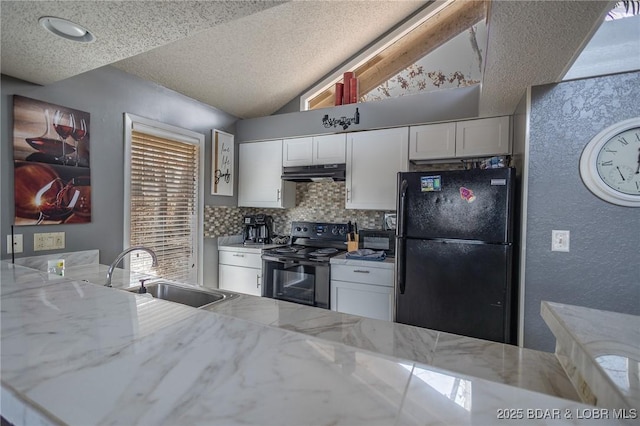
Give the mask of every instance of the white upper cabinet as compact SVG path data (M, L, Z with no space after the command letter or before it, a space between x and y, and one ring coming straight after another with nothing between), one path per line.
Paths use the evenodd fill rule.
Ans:
M313 149L313 137L302 137L300 138L287 139L283 141L283 159L282 157L283 166L287 167L292 166L312 165Z
M346 209L396 210L397 173L401 171L408 171L408 127L350 133L347 140L346 203Z
M295 183L281 180L282 173L283 140L276 140L252 143L244 143L239 145L238 197L238 207L260 207L283 208L293 207L295 203Z
M411 160L416 159L431 159L455 157L456 145L456 123L442 123L440 124L413 126L410 127L410 146L409 157Z
M457 158L482 157L497 155L507 155L511 153L510 123L510 116L499 117L416 126L410 126L410 147L409 156L410 160L423 160Z
M294 166L302 166L328 164L345 163L346 134L333 134L320 136L285 139L283 142L283 166L287 167Z
M506 155L511 153L510 122L509 116L491 118L465 121L456 123L456 157L474 157L498 155Z
M345 163L346 159L346 134L335 134L329 135L317 136L313 138L313 164L328 164Z

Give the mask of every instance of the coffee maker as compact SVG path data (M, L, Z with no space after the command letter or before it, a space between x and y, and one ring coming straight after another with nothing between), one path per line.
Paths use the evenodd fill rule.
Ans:
M272 217L264 214L259 214L255 215L250 215L244 216L244 234L243 239L245 245L256 244L268 244L271 242L272 230L272 225L273 221Z

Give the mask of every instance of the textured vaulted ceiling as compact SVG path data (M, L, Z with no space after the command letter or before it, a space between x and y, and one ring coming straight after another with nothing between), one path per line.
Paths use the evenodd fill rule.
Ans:
M48 84L109 64L240 117L247 118L272 114L320 79L426 3L422 1L349 0L317 1L260 1L79 1L4 1L0 3L1 25L1 70L4 74L39 84ZM489 12L489 33L480 109L482 115L511 114L527 86L557 81L599 24L611 1L493 1ZM69 19L91 29L98 41L88 44L77 44L50 35L37 23L40 16L55 16Z
M512 114L526 87L560 81L570 66L598 27L615 2L607 1L550 1L492 1L489 19L488 46L480 102L480 114L485 116L507 114Z

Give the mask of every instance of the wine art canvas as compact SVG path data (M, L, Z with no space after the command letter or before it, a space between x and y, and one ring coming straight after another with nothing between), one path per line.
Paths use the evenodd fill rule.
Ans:
M14 124L13 128L15 225L29 225L87 223L91 221L90 127L90 113L21 96L13 95Z

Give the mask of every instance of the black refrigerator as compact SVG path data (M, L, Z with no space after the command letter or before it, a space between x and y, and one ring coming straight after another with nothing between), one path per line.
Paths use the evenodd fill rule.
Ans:
M398 178L395 317L397 322L492 341L515 344L515 313L513 309L514 284L512 274L513 253L515 172L512 168L399 173Z

